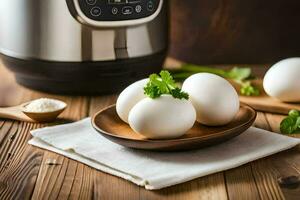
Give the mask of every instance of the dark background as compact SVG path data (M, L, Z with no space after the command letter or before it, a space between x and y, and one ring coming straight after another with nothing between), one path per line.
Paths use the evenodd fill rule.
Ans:
M246 64L271 63L275 62L283 58L290 57L300 56L300 0L170 0L171 4L171 42L170 55L185 61L200 64L237 64L242 63Z

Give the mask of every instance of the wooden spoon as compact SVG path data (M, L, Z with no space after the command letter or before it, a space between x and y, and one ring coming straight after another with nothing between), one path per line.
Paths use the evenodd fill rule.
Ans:
M23 103L17 106L8 107L4 108L0 108L0 118L10 119L15 120L27 122L36 122L34 123L43 122L51 122L55 120L58 116L60 114L64 111L67 105L67 104L61 101L59 102L61 102L63 106L59 109L54 111L48 112L32 112L26 111L26 106L31 103L31 101L29 102Z

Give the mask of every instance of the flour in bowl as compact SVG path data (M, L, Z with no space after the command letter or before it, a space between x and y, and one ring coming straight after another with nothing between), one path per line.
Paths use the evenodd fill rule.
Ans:
M27 106L26 104L25 111L28 112L35 112L39 113L46 112L51 112L59 110L65 107L67 105L63 102L58 100L45 98L41 98L31 101Z

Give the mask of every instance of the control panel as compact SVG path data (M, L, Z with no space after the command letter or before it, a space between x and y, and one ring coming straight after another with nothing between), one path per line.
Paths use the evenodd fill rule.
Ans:
M89 19L100 22L111 22L120 21L133 20L137 20L149 17L155 14L161 6L163 0L78 0L78 5L83 14Z

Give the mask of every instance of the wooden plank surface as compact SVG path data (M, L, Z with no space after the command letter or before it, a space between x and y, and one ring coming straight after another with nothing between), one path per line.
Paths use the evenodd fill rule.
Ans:
M282 114L288 114L290 110L294 109L299 110L300 110L300 104L298 103L288 103L282 102L276 99L271 97L266 94L263 88L263 80L259 79L259 80L254 81L254 85L260 89L261 93L259 96L240 96L240 101L245 103L260 111L267 112Z
M300 151L299 147L256 161L231 170L196 179L192 181L156 191L148 191L129 182L111 175L102 172L57 154L34 147L27 144L30 137L29 130L48 125L46 124L33 124L0 119L0 199L134 199L148 200L165 199L254 199L299 199L300 187L292 188L279 187L278 178L300 174ZM115 102L116 95L92 97L75 97L51 95L23 88L15 83L11 74L0 65L0 106L14 105L29 100L44 96L62 99L70 105L59 121L51 125L73 121L92 115L100 109ZM271 114L259 113L254 126L278 132L278 125L283 116Z

